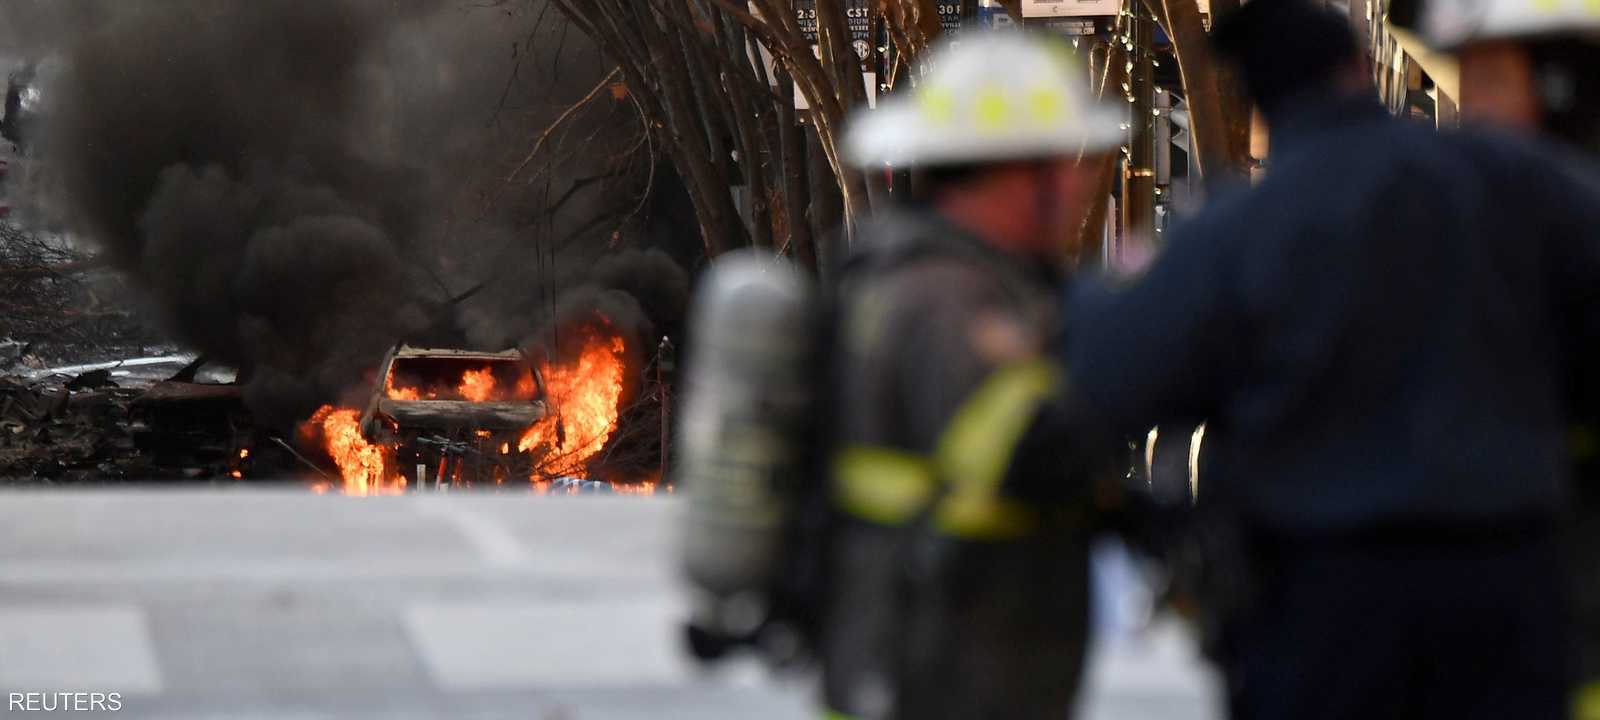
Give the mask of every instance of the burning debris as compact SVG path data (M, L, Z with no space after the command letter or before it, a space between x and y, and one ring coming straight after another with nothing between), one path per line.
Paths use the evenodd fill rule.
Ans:
M388 454L392 449L368 442L360 430L359 410L352 408L337 408L327 404L317 411L303 427L302 431L309 440L320 439L328 455L338 466L343 493L360 496L398 493L404 491L406 484L404 476L388 473L393 464Z
M597 314L596 323L579 326L578 353L570 362L547 364L542 370L553 412L529 428L517 442L520 451L542 451L542 459L535 474L544 478L587 475L589 462L598 455L616 430L626 381L626 349L623 339L612 330L607 320Z
M321 447L338 467L343 492L354 495L391 494L413 489L522 486L541 492L576 492L595 472L595 463L617 430L630 377L626 342L605 317L595 314L591 322L572 328L571 356L555 355L535 364L516 351L489 353L399 347L386 358L366 409L325 405L300 427L303 438ZM644 471L613 466L613 475L631 473L641 476L640 480L609 483L631 491L653 491L657 479Z

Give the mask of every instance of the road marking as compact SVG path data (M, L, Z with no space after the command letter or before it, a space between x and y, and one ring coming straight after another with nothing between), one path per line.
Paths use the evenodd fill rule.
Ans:
M144 612L135 606L0 606L0 686L13 691L74 691L119 692L126 694L157 694L163 687Z
M455 528L478 552L487 565L499 567L524 566L531 561L523 543L516 538L504 525L484 514L464 510L457 504L450 503L447 498L424 497L418 499L415 507L418 514L443 521Z
M679 624L684 614L668 597L658 594L637 599L598 599L586 602L422 602L404 608L404 625L435 684L442 689L458 691L516 688L561 689L684 685L694 676L681 650Z

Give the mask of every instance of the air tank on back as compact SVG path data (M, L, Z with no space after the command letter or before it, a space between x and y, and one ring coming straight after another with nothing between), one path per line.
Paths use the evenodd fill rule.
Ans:
M695 652L705 658L719 655L723 646L749 640L762 624L781 560L790 500L802 462L812 401L813 319L811 282L786 260L753 251L724 254L702 278L691 308L692 333L676 457L675 484L687 502L682 515L681 563L693 591L690 636Z

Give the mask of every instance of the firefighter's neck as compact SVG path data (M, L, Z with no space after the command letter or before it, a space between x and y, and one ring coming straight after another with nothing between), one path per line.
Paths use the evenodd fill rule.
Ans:
M1000 166L982 171L980 175L955 187L945 189L932 198L932 206L941 216L997 250L1032 260L1048 260L1056 245L1040 241L1050 234L1048 208L1043 207L1039 173L1026 164Z

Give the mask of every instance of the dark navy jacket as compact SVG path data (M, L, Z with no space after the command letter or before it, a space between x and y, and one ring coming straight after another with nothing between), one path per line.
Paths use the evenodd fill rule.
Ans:
M1389 527L1486 526L1554 513L1566 491L1564 364L1574 346L1593 337L1584 319L1600 318L1595 292L1600 286L1600 207L1592 190L1539 151L1506 137L1443 132L1389 117L1375 102L1347 100L1310 107L1274 127L1270 173L1259 186L1216 203L1172 234L1168 247L1144 276L1120 291L1082 282L1070 302L1070 339L1064 352L1081 402L1112 428L1131 433L1175 419L1209 419L1200 489L1234 498L1248 519L1270 530L1294 533L1358 532Z

